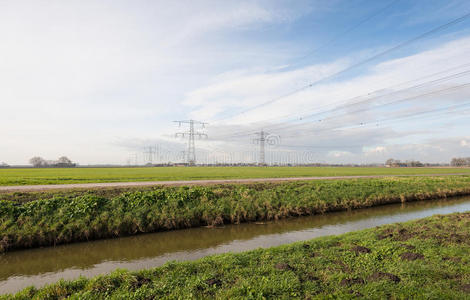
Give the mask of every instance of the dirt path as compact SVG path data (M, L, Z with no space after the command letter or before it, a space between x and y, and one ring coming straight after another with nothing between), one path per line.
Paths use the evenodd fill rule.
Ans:
M270 178L233 179L201 180L173 181L153 181L131 182L120 182L98 183L68 184L40 185L7 186L0 186L0 192L26 191L64 190L67 189L84 189L107 188L111 188L115 187L119 188L126 187L153 186L171 186L194 185L236 184L244 184L266 182L304 181L313 180L327 180L350 179L385 178L383 177L428 177L445 176L470 175L467 173L454 173L452 174L441 174L389 175L371 175L349 176L330 176L320 177L322 176L310 177Z

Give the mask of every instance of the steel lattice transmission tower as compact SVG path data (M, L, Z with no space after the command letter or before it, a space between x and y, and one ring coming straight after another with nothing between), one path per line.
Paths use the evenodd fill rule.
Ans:
M146 158L148 163L153 164L153 158L155 157L156 153L156 146L154 147L150 146L145 148L144 149L143 153L145 158Z
M264 131L264 130L259 131L261 132L254 133L259 136L259 137L253 140L256 143L260 145L259 160L258 165L262 166L266 165L265 158L265 146L266 144L271 145L275 145L279 143L280 142L280 138L278 135L274 135Z
M189 131L185 132L179 132L174 135L177 137L179 136L184 137L188 136L188 147L186 153L186 160L189 165L195 165L196 163L195 139L196 135L199 138L205 137L205 138L209 137L205 133L199 132L195 130L195 125L200 125L203 129L208 123L198 121L194 120L183 120L181 121L173 121L179 124L179 128L183 124L189 124Z

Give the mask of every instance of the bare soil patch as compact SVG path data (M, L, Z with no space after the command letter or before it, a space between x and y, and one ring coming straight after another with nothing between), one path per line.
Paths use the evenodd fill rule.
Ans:
M422 254L418 253L415 253L408 252L401 254L402 261L403 260L407 260L412 261L419 259L424 259L424 256Z

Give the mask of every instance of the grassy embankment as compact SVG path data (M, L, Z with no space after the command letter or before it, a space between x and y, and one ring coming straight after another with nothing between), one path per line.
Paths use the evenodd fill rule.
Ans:
M82 278L74 281L61 281L40 289L28 288L14 295L3 296L3 299L61 299L67 297L78 299L105 299L198 298L245 299L278 298L299 298L304 299L321 298L414 299L466 299L470 297L470 212L440 216L436 216L406 223L393 224L337 236L324 237L305 242L235 254L226 254L207 257L193 262L170 262L159 268L134 272L121 270L91 279Z
M213 226L229 223L278 219L293 216L309 215L332 211L368 207L382 204L470 194L470 176L453 176L451 177L425 177L296 182L290 182L274 184L232 185L197 187L168 187L142 190L134 190L117 194L103 192L53 193L46 193L43 199L26 202L0 200L0 252L23 248L27 248L122 236L141 233L209 225Z
M254 167L159 167L157 168L76 168L0 169L0 186L23 185L56 184L79 183L112 182L153 181L178 180L226 179L255 178L305 177L310 176L336 176L359 175L402 175L435 174L470 173L470 168L377 168L341 167L268 167L264 168Z

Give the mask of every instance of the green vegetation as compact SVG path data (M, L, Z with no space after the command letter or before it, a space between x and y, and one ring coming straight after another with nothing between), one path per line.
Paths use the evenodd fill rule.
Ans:
M263 168L253 167L159 167L157 168L68 168L0 169L0 185L26 185L49 184L84 183L101 182L122 182L145 181L186 180L219 179L260 178L297 177L318 176L376 175L398 175L435 174L470 173L470 168L376 168L332 167L269 167Z
M287 182L274 184L228 185L197 187L163 187L144 190L134 190L116 194L90 191L76 194L50 193L46 198L28 202L5 200L0 200L0 252L15 249L54 245L71 242L131 235L141 233L208 225L213 226L229 223L278 219L292 216L309 215L330 211L360 208L384 204L470 194L470 176L447 176L445 177L412 177L323 181Z
M440 216L435 216L411 222L394 224L341 235L319 238L310 241L266 249L262 249L236 254L226 254L207 257L193 262L170 262L159 268L134 272L119 270L111 274L88 279L83 278L73 281L61 281L40 289L28 288L14 295L5 295L2 299L60 299L69 297L75 299L114 299L193 298L246 299L279 298L284 299L297 298L301 299L328 298L348 299L353 298L382 299L463 299L470 298L470 212Z

